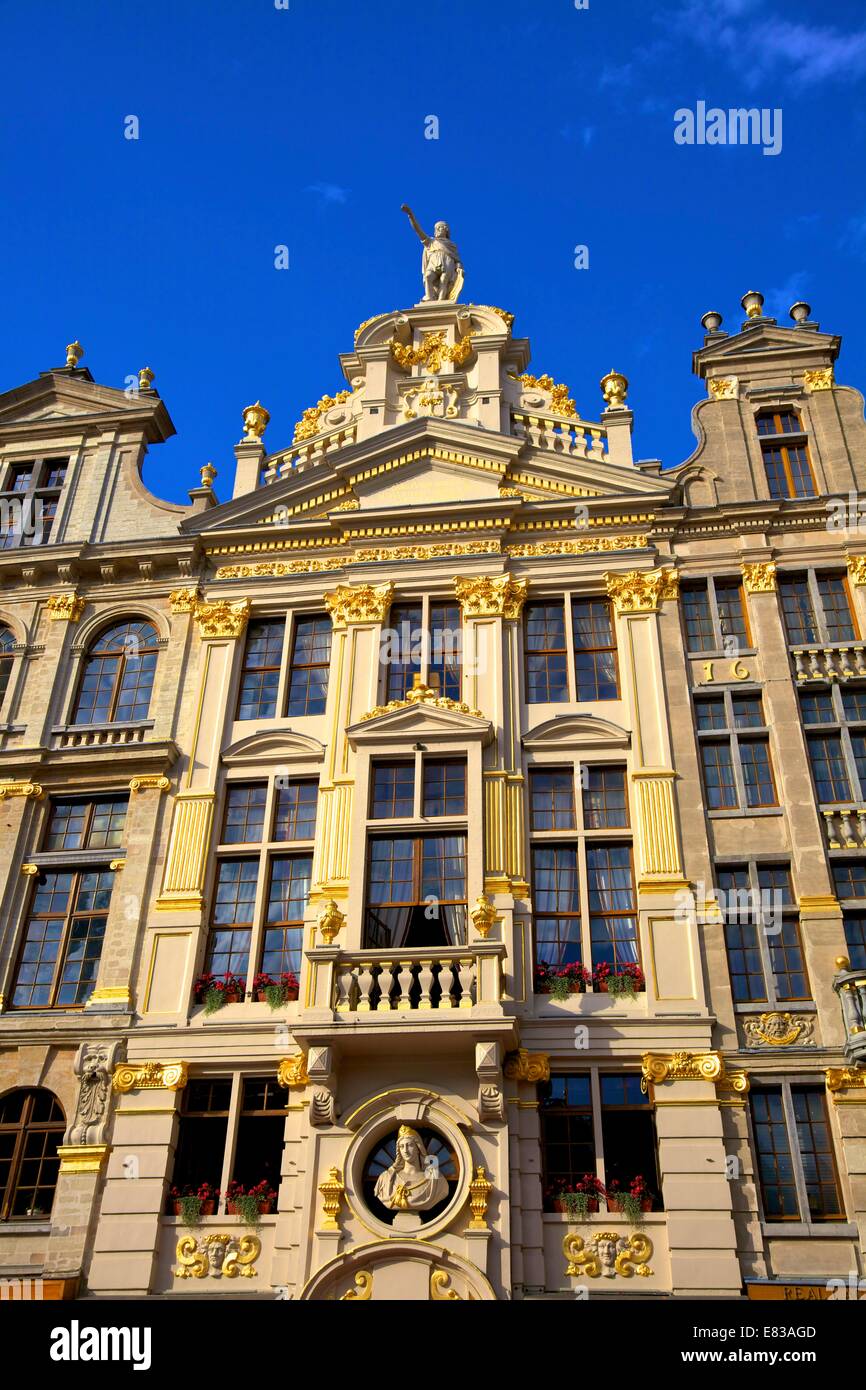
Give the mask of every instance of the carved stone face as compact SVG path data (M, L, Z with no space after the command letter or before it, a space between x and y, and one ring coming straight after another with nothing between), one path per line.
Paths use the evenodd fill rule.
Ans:
M417 1141L410 1136L405 1136L397 1140L396 1149L397 1157L410 1166L421 1169L422 1165L421 1157Z
M614 1272L616 1253L616 1242L608 1239L599 1238L596 1242L596 1248L603 1273L608 1274Z
M440 221L435 224L434 233L437 238L441 238L450 239L450 229L448 224L442 221Z

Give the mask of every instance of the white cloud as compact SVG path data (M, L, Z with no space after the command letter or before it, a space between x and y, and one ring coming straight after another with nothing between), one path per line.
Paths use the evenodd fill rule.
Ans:
M322 202L328 204L343 204L347 202L349 194L349 190L338 185L324 182L320 182L306 187L306 191L314 193L319 196Z

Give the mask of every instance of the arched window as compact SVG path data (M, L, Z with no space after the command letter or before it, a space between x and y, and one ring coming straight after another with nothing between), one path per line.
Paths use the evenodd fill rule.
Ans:
M55 1096L48 1089L15 1089L0 1098L0 1220L46 1219L51 1213L59 1168L58 1147L61 1143L65 1128L65 1115Z
M132 618L103 630L91 645L86 658L73 718L73 723L82 724L135 721L147 718L158 651L158 636L153 626L144 620Z
M16 645L15 638L11 630L6 625L0 625L0 704L2 704L12 671L13 661L12 651Z

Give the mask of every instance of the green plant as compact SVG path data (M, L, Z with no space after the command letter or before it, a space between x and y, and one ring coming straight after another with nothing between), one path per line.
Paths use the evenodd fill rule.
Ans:
M201 1218L202 1199L196 1195L188 1194L178 1198L180 1218L185 1226L192 1226L200 1224Z

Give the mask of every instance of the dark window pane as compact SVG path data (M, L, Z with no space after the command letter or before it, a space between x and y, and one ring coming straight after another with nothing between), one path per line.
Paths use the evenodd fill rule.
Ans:
M818 643L820 638L807 579L803 576L781 576L778 581L779 590L788 640L791 645L810 644Z
M421 604L400 604L391 606L388 633L383 633L384 653L387 664L386 687L386 701L403 699L412 687L414 676L420 675L423 643L423 632L422 625L423 609Z
M625 769L617 767L593 767L587 765L584 769L585 784L583 792L584 825L586 829L624 828L629 825L628 807L625 780Z
M799 1220L801 1216L797 1197L789 1135L785 1120L781 1088L753 1090L751 1094L752 1119L757 1155L757 1166L766 1220Z
M537 769L531 769L529 779L531 829L536 830L568 830L575 828L574 777L571 769Z
M543 703L564 702L568 700L567 659L564 620L564 606L562 602L526 604L524 611L524 628L527 698L528 703Z
M698 653L716 650L717 644L713 628L712 615L707 585L705 584L682 586L683 613L685 624L688 651Z
M266 619L250 622L248 626L237 716L238 720L272 718L276 713L276 707L285 624L284 620Z
M332 634L331 620L326 614L297 618L289 677L288 716L320 715L324 713L326 705Z
M466 762L460 759L425 759L423 764L424 778L423 813L425 817L466 815Z
M705 787L709 809L732 808L737 807L737 797L730 743L726 741L709 741L701 743L701 754L703 766Z
M843 802L851 799L851 789L839 734L810 734L807 740L808 748L819 803Z
M318 796L318 783L312 779L288 779L286 783L277 787L276 809L273 836L274 841L305 840L314 839Z
M606 599L574 600L572 602L572 619L577 701L593 701L618 698L617 660L610 601Z
M224 827L222 837L222 843L259 843L263 836L265 810L267 790L265 784L230 784L227 790Z
M414 764L410 762L378 762L373 764L370 818L380 819L412 817L414 809Z

